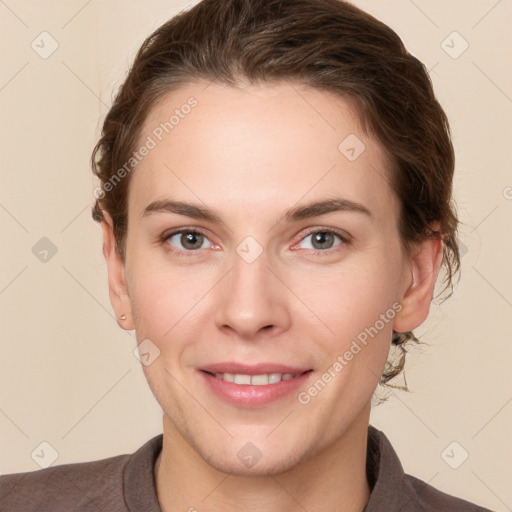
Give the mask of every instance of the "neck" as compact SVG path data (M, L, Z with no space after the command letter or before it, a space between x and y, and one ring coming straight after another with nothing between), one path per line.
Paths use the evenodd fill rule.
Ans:
M165 414L163 444L155 466L155 478L159 502L162 512L191 511L218 511L277 512L342 510L346 512L362 512L369 499L370 489L366 475L367 436L369 417L369 406L363 412L335 442L319 453L298 464L288 471L275 475L253 477L228 474L218 471L205 462L178 432Z

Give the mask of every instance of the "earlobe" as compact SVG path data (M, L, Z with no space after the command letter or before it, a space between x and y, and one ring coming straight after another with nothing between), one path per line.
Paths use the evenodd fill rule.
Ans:
M103 235L103 252L107 266L110 300L120 327L126 330L134 330L130 302L125 279L125 263L118 251L113 226L112 218L107 212L103 211L104 219L101 223Z
M443 242L441 238L430 238L415 246L412 254L408 261L410 276L404 283L403 290L400 302L402 306L401 311L395 316L393 329L398 332L406 332L415 329L425 321L428 316L436 282L443 256Z

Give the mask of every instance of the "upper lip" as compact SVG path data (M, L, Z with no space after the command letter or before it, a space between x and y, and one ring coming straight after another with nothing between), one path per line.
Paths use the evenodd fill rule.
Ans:
M277 373L284 374L301 374L312 369L307 367L295 367L273 363L261 363L254 365L232 362L220 362L201 367L200 370L212 373L227 373L234 374L257 375Z

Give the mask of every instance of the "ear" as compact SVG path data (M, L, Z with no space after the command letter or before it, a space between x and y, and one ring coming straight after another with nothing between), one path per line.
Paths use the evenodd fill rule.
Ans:
M101 224L103 233L103 253L106 261L108 273L109 293L111 303L115 313L118 324L122 329L129 330L133 330L134 328L130 302L125 279L125 263L117 249L112 218L107 212L103 211L104 219ZM127 319L121 320L122 315L125 315Z
M441 238L430 238L414 245L412 253L407 261L400 302L402 308L394 317L393 329L398 332L405 332L413 330L422 324L428 316L436 282L443 256L443 242Z

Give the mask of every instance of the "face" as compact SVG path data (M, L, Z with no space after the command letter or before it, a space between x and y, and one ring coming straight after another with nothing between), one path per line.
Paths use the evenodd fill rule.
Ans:
M351 107L343 98L303 86L284 84L231 88L223 85L198 83L170 93L152 109L140 133L140 145L151 146L130 177L126 259L121 269L126 283L127 308L139 343L145 342L147 365L142 365L149 384L164 413L164 422L205 461L218 470L236 474L261 474L284 471L323 452L359 421L367 427L370 402L388 355L393 327L397 328L401 305L412 272L402 251L397 226L399 205L389 183L389 169L381 146L363 131Z

